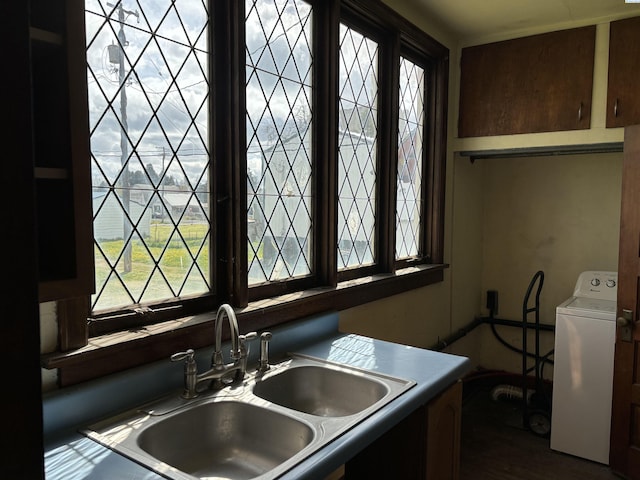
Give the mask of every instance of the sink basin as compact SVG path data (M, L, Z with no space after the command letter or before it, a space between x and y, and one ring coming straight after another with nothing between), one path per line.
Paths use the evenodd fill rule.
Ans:
M335 364L311 357L294 355L261 374L249 372L243 382L215 391L208 391L193 399L182 399L178 391L164 398L91 425L83 431L85 435L169 479L178 480L206 479L211 480L271 480L281 476L300 462L367 418L395 398L413 386L414 382Z
M257 382L253 390L255 395L269 401L288 408L318 416L335 417L352 415L364 410L383 398L390 391L389 387L377 379L352 372L315 365L306 365L290 368L278 374Z
M258 405L248 399L239 400L235 395L232 399L219 398L214 395L177 407L173 399L159 403L152 409L133 410L117 417L91 426L84 432L87 436L159 473L172 479L244 480L258 478L268 478L289 468L288 463L299 461L301 452L318 440L316 431L311 424L280 411Z
M153 457L179 470L200 478L215 478L250 479L270 471L299 452L313 441L314 433L309 425L274 411L246 403L231 401L203 403L177 415L172 415L143 430L137 440L138 446Z

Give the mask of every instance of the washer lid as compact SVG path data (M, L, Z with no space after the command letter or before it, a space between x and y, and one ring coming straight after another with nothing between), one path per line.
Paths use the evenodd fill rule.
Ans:
M572 297L557 307L557 313L608 320L615 320L617 302L614 300L606 300L593 298L577 297Z

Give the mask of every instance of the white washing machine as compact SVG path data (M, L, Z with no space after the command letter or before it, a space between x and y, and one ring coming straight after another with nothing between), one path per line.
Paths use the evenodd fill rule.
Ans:
M575 288L574 295L558 306L556 310L553 392L550 447L555 450L605 464L609 464L609 451L614 355L616 328L617 272L586 271L580 274Z

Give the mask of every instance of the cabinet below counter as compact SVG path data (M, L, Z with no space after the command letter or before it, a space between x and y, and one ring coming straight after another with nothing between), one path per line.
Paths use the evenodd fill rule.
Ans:
M312 454L279 478L293 480L325 478L345 464L345 479L359 478L363 461L370 464L376 450L399 435L403 436L407 425L411 425L411 436L418 451L408 468L412 476L403 478L436 479L457 478L460 421L461 385L458 381L471 369L468 358L388 342L352 334L339 334L337 314L327 314L274 330L271 351L272 355L294 352L387 375L415 381L416 385L383 407L323 448ZM83 388L57 392L43 399L45 425L45 453L45 480L131 478L158 480L163 477L75 432L99 416L106 416L125 408L122 403L118 406L101 405L93 411L86 407L98 399L105 404L127 394L126 385L135 385L132 390L148 388L163 379L167 384L168 392L180 389L181 373L166 375L167 365L161 364L143 380L140 371L114 376ZM437 448L444 438L451 441L448 457L440 454ZM384 458L384 464L406 463L404 458L399 462L391 461L392 451ZM141 403L139 399L130 398L129 406ZM434 434L440 442L429 441ZM69 417L63 422L60 415Z

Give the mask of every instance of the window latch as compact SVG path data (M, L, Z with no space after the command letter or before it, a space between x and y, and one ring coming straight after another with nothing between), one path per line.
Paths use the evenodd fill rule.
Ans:
M133 307L133 311L138 315L144 315L151 314L155 313L155 311L149 307L147 306L142 306L134 308Z

